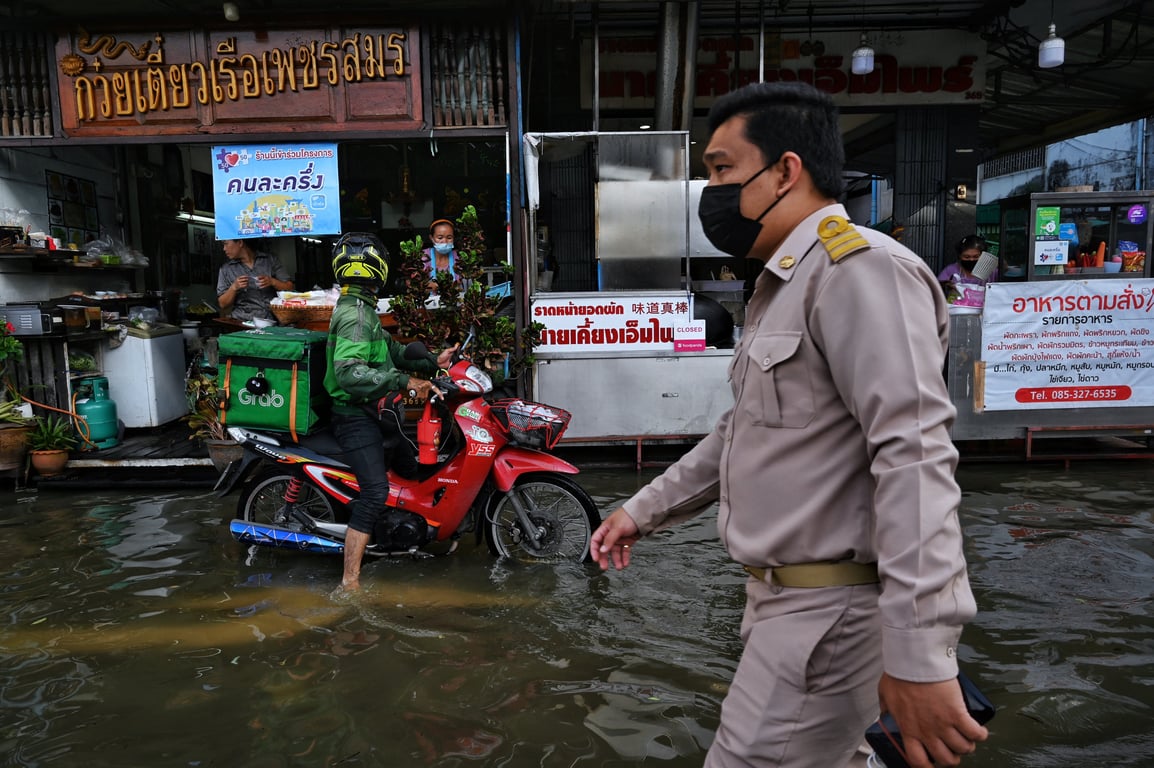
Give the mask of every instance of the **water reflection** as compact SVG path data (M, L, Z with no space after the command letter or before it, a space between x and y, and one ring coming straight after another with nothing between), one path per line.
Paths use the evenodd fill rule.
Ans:
M711 513L638 546L632 570L607 575L575 564L529 567L494 561L483 546L431 561L374 561L365 568L366 594L340 603L328 597L340 570L336 559L265 550L249 553L231 540L226 523L234 504L205 495L54 492L23 503L0 499L0 654L0 765L459 766L701 765L738 657L743 575L723 556ZM971 574L982 612L963 637L962 662L1000 708L990 741L967 766L1154 765L1154 737L1149 736L1154 668L1154 623L1151 616L1154 485L1144 464L1101 464L1076 467L962 466L963 510ZM582 475L599 506L606 511L654 473L594 471Z

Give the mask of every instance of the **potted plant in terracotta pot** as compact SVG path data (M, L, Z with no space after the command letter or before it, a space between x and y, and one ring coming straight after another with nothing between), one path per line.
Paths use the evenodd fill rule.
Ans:
M61 473L69 460L70 451L76 444L75 434L72 426L65 418L54 416L38 417L27 436L27 446L30 453L32 465L41 476L51 476Z
M27 436L34 423L25 417L19 409L17 401L12 398L0 400L0 472L22 468L27 450Z
M27 448L26 440L32 424L19 409L19 399L11 385L9 377L10 366L21 359L23 354L23 345L15 335L15 326L0 316L0 471L4 471L22 468Z
M205 446L216 470L222 473L232 459L240 458L243 448L229 437L220 419L219 391L215 369L194 366L186 382L186 394L189 405L189 414L183 418L192 431L189 439L200 439Z

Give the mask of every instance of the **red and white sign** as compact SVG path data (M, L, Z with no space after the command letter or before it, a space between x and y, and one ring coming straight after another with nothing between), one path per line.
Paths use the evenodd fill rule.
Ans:
M680 324L675 327L674 338L674 352L701 352L706 350L706 333L704 321L696 321L688 323Z
M956 30L871 32L866 40L875 51L874 71L867 75L851 74L851 54L860 44L861 32L848 30L781 33L771 29L766 32L765 82L804 81L830 94L839 106L878 106L981 103L984 96L986 76L984 62L986 44L979 34ZM657 86L657 35L640 36L608 36L599 38L599 106L603 109L639 109L652 107ZM694 108L704 108L733 88L736 68L736 87L759 81L757 33L740 36L705 36L698 39ZM582 47L581 86L582 106L590 109L592 101L592 40L585 40Z
M987 288L982 320L982 360L985 365L984 405L987 411L1005 410L1118 407L1144 407L1154 405L1154 279L1103 279L1096 280L990 284Z
M689 298L684 292L664 294L651 293L635 294L613 292L604 294L556 295L534 297L531 303L531 321L545 325L536 353L577 353L600 352L673 351L677 328L692 325Z

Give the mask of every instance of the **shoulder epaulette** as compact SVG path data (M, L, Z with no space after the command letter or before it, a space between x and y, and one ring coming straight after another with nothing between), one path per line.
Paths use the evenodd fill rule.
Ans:
M823 219L818 225L818 235L833 262L837 262L847 256L870 248L870 244L854 226L846 218L832 214Z

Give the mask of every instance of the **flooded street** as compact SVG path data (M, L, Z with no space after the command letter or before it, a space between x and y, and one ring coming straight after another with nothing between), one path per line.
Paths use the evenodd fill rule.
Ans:
M743 575L717 544L714 512L637 545L629 571L602 575L593 565L527 566L499 562L471 542L454 556L421 561L370 561L363 575L364 595L345 603L328 597L339 578L339 559L266 550L250 553L227 534L236 497L218 500L207 491L164 494L126 489L120 493L44 491L34 498L0 495L0 766L511 766L701 766L738 658ZM963 519L980 615L963 636L962 663L999 708L990 740L965 766L1007 767L1154 766L1154 607L1154 483L1147 463L1100 462L1075 465L963 464ZM579 476L605 514L658 471L590 470Z

